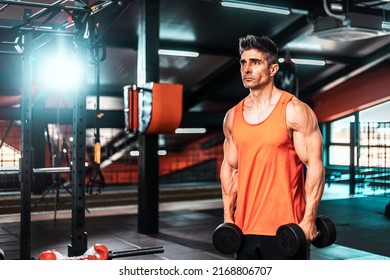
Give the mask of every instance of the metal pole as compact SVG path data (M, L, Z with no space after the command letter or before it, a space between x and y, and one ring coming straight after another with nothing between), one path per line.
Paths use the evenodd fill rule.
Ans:
M354 195L355 193L355 183L356 185L355 176L355 130L355 123L350 122L350 159L349 172L350 176L349 181L349 193L350 195Z
M139 170L138 203L138 232L146 234L158 233L159 227L159 211L158 207L159 197L159 176L158 147L158 135L153 135L139 134L139 149L140 155L138 161ZM159 82L159 59L158 55L159 43L159 0L141 0L139 3L139 26L137 60L137 82L138 86L142 86L147 82Z
M32 168L33 175L34 174L39 174L58 173L70 173L70 168L68 167L50 167L48 168ZM17 174L21 173L21 170L18 168L11 169L7 168L7 169L0 168L0 175L4 175Z
M21 200L21 213L20 236L20 258L23 260L29 260L31 257L31 196L33 173L32 166L32 134L32 96L31 92L32 86L32 39L33 41L32 33L28 33L24 35L24 52L22 58L22 88L21 111L21 151L20 170Z
M86 96L80 87L79 92L77 92L73 107L73 121L72 125L73 145L72 161L73 163L71 177L72 175L72 212L71 235L71 242L68 246L68 256L78 256L83 254L87 249L87 234L85 230L85 196L86 188L85 183L86 171L85 167L86 137ZM79 58L85 61L86 49L79 44ZM75 6L79 6L85 4L79 0L75 0ZM85 75L82 80L85 81Z

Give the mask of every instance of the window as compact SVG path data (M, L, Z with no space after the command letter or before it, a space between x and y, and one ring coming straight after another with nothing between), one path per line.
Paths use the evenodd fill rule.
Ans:
M359 114L360 122L390 122L390 101L389 101L367 109L360 111Z
M348 166L350 161L350 149L349 145L350 139L350 123L355 121L355 116L351 116L332 122L330 125L331 132L330 136L329 155L329 165L343 165Z
M350 116L350 117L345 118L335 121L331 123L331 137L330 139L332 144L335 143L349 143L350 141L350 123L355 121L355 117L354 116Z
M10 168L14 168L19 166L19 160L21 157L21 153L14 148L4 143L1 148L0 151L0 158L1 162L0 164L0 168L6 168L4 169Z
M343 165L348 166L350 162L350 150L349 146L331 145L330 144L329 151L329 164L332 165Z
M359 151L355 150L355 156L358 151L359 153L359 157L358 162L360 166L378 166L380 159L384 156L381 154L387 154L390 148L388 147L390 140L390 101L363 110L358 113L360 124L360 147ZM355 121L355 116L350 116L331 122L330 125L329 162L330 165L337 165L348 166L350 163L350 123ZM388 155L386 157L386 164Z

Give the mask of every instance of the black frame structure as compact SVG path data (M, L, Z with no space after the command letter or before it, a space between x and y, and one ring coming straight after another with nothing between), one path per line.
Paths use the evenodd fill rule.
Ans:
M87 28L84 24L88 22L93 25L92 14L96 14L97 10L89 8L87 0L75 0L74 7L61 5L66 1L59 0L51 4L37 3L21 1L17 2L0 0L2 10L6 9L8 5L15 5L27 7L42 8L42 10L32 15L31 9L25 9L23 20L16 30L23 34L23 40L17 40L15 54L22 56L22 105L20 111L22 123L21 139L22 143L22 153L20 166L21 202L21 240L20 255L21 259L31 259L31 195L34 186L36 169L33 157L34 142L40 142L33 131L35 127L33 117L38 115L37 108L32 107L32 96L33 62L31 57L36 48L51 40L50 36L45 37L46 33L52 35L73 36L75 44L81 43L78 49L78 56L87 56L88 42L82 40L80 35ZM86 93L80 90L73 104L72 117L70 121L70 112L66 113L66 123L72 122L72 133L73 141L72 160L73 164L71 168L72 205L71 241L68 245L68 253L69 257L81 255L87 250L87 233L85 229L85 200L86 186L85 182L86 172L85 162L86 144L86 128L90 126L91 120L97 118L86 111ZM140 152L139 165L139 204L138 231L147 234L157 233L159 228L159 212L158 208L159 192L158 135L139 134L138 139ZM139 9L138 68L138 84L159 81L159 59L158 55L159 43L159 0L148 1L141 0ZM63 29L56 30L43 28L44 23L37 27L29 24L49 9L72 11L72 15L75 22L75 31L65 31L66 22L62 25ZM0 29L7 29L16 28L15 26L0 26ZM39 32L40 36L34 39L33 32ZM99 8L103 9L108 5L108 1ZM50 172L63 172L61 168ZM18 108L10 111L18 113ZM121 122L120 127L125 127ZM40 112L41 115L48 112ZM122 117L123 113L118 112Z
M18 2L1 0L0 4L4 4L2 11L9 5L16 5L26 7L42 8L42 10L32 15L31 9L24 9L21 25L16 27L18 31L22 34L22 40L21 53L16 52L15 54L21 54L22 60L22 75L21 84L22 91L21 112L21 159L19 173L19 178L21 186L21 195L20 258L26 260L31 259L31 196L34 180L33 147L34 142L32 96L33 61L31 57L37 44L34 41L33 32L50 33L56 35L60 35L77 36L78 28L75 32L61 30L51 31L43 28L30 26L30 22L49 9L53 9L76 12L86 19L92 11L88 6L88 1L75 0L75 6L66 6L62 5L65 1L59 0L52 4L29 2L22 1ZM87 234L85 230L85 155L86 148L85 146L86 118L86 95L80 92L75 99L73 110L72 134L73 136L72 171L72 212L71 241L68 252L69 256L75 256L83 254L87 249ZM0 29L8 29L15 28L15 26L0 26ZM80 53L86 54L85 48Z

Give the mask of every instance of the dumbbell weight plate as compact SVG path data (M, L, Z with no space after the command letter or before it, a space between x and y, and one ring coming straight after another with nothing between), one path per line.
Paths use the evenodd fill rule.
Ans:
M212 239L213 244L216 249L220 252L228 255L233 254L240 248L242 240L242 232L240 228L236 225L232 223L223 223L216 228L213 234Z
M318 216L315 221L317 229L320 233L318 237L312 241L312 245L318 248L323 248L331 245L335 242L337 234L336 233L336 228L333 222L326 216Z
M305 235L303 231L297 224L291 223L292 224L281 225L278 229L276 234L279 248L282 254L287 257L291 257L295 256L300 252L305 249L306 243L306 239Z

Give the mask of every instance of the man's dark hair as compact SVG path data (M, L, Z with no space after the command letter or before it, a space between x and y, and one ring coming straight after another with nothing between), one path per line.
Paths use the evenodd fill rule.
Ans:
M266 54L266 59L269 65L278 63L278 48L276 44L269 38L267 36L263 36L261 37L252 35L248 35L239 39L239 54L241 55L244 51L252 49L256 49Z

